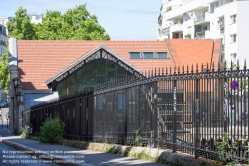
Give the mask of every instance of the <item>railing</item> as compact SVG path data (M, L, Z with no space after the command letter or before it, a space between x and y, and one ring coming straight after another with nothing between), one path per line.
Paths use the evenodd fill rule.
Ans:
M163 35L168 34L169 34L170 30L170 28L164 28L166 29L162 29L162 33Z
M205 31L197 31L195 34L195 38L200 39L200 38L204 38L205 36Z
M177 68L166 68L143 73L145 77L140 79L135 78L129 82L125 81L120 84L115 84L111 83L107 86L94 89L93 93L79 95L42 105L32 107L31 110L24 113L24 123L31 121L35 131L39 131L40 126L45 119L56 113L65 124L65 138L70 139L78 139L87 141L106 142L129 145L146 145L163 149L172 149L173 152L180 151L193 155L197 158L202 157L215 160L223 151L217 146L225 136L230 145L225 149L230 155L228 160L234 160L248 162L247 143L249 140L249 94L248 87L249 69L237 67L236 69L223 67L216 70L214 68L214 64L202 65L199 71L198 66L194 67Z
M161 13L158 18L158 24L160 22L162 18Z
M220 33L224 33L225 29L225 27L224 26L220 26Z

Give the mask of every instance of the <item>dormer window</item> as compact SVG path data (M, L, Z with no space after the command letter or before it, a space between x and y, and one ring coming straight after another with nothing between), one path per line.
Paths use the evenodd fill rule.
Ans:
M143 55L144 59L155 59L154 53L152 52L143 52Z
M142 58L140 52L132 52L128 53L130 54L130 59L141 59Z
M166 52L157 52L157 58L160 59L169 59L168 53Z
M130 55L130 59L170 59L167 52L130 52L129 55Z

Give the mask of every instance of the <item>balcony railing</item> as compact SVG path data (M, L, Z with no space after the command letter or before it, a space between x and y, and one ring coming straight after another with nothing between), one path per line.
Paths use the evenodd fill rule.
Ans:
M198 39L205 38L205 31L197 31L195 34L195 38Z
M164 28L166 29L162 29L162 34L164 35L169 33L170 32L170 28Z
M199 16L195 19L194 24L196 24L202 22L209 21L210 17L210 13L208 12L204 12L206 13Z
M197 23L205 21L205 16L200 16L202 17L197 17L195 21L194 20L194 24L198 24Z
M220 33L224 33L225 27L224 26L220 26Z
M161 13L158 18L158 24L162 18Z

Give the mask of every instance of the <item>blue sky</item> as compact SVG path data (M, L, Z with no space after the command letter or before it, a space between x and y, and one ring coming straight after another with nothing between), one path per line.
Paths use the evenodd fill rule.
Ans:
M76 6L82 4L87 4L87 9L91 14L95 14L98 18L99 23L104 27L107 32L111 37L112 40L156 40L157 34L157 30L158 26L157 20L160 12L160 8L162 4L162 0L0 0L0 17L14 16L17 9L21 6L26 9L27 9L28 13L40 12L44 13L48 10L57 10L63 13L68 9Z

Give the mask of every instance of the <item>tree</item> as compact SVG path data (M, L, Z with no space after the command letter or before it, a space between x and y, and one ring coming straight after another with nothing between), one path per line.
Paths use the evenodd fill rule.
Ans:
M21 40L29 40L36 39L35 34L35 25L31 23L29 16L27 13L27 10L21 7L15 12L15 16L12 21L13 22L8 22L7 25L8 30L9 34L9 37L12 37Z
M42 24L38 24L36 29L37 33L36 33L39 40L41 39L44 40L67 40L65 39L74 40L110 40L110 38L103 27L98 24L97 17L94 15L90 15L86 8L86 5L79 5L72 9L70 9L64 14L62 14L58 11L47 11L46 15L43 19Z
M5 93L8 94L9 90L10 74L9 75L8 60L8 51L6 51L6 53L1 56L0 69L0 83L3 88Z
M9 31L9 37L15 38L19 40L110 40L110 36L106 32L104 28L99 24L96 16L89 13L86 8L86 5L84 4L68 10L65 14L61 14L61 12L57 11L47 11L45 16L40 24L32 24L26 9L24 9L21 7L15 12L15 16L12 20L12 22L7 23L8 33ZM8 52L2 56L2 60L0 63L0 82L6 94L9 90L9 86L10 78L8 68Z

